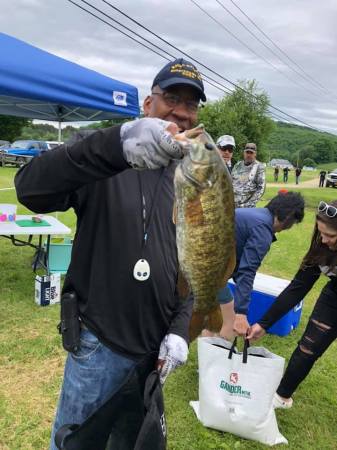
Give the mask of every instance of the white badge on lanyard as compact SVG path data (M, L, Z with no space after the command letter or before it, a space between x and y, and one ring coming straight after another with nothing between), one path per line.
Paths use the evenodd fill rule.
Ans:
M136 263L134 267L133 274L134 278L139 281L146 281L150 276L150 267L148 262L144 259L139 259Z
M158 196L162 183L163 183L165 170L166 169L162 168L161 173L157 182L154 189L154 196L150 210L148 214L147 213L146 202L141 179L140 170L138 173L139 187L141 199L142 207L143 236L141 251L141 256L143 255L147 243L148 237L148 233L152 220L154 211L157 204ZM138 281L145 281L149 279L150 275L150 266L147 260L143 258L140 258L136 263L133 270L133 274L134 278Z

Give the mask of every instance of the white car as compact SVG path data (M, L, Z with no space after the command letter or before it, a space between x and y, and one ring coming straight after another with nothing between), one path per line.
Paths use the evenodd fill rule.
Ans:
M337 169L336 169L327 174L326 181L326 187L331 187L329 186L336 187L337 185Z
M58 146L63 144L65 142L51 141L46 141L47 145L49 150L51 150L57 147Z

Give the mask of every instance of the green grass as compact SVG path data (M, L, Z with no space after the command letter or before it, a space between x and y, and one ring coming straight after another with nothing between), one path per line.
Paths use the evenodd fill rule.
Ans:
M32 249L12 246L6 239L0 238L0 381L0 450L45 450L48 446L50 430L63 372L64 354L56 328L59 318L59 305L42 308L34 304L34 275L31 269ZM294 407L288 411L278 411L277 416L280 430L289 439L289 446L277 447L291 450L308 449L326 450L337 449L337 433L336 422L337 400L336 378L337 374L335 354L337 347L335 342L316 365L309 376L296 392ZM198 398L198 382L196 344L192 343L189 362L169 377L164 389L169 433L168 450L183 450L264 449L264 445L241 439L228 433L223 433L204 428L197 420L188 402ZM304 221L289 231L281 233L263 263L262 272L289 279L293 276L309 244L314 220L314 209L320 199L329 201L336 197L335 189L302 189L308 207ZM289 336L283 338L267 335L260 343L276 353L289 358L303 330L324 281L320 280L306 299L300 326ZM14 168L0 168L0 188L13 186ZM75 219L73 212L59 213L60 219L74 231ZM0 202L16 202L15 191L0 191ZM267 188L264 202L276 194L278 188ZM19 213L25 213L25 209L20 206Z
M305 201L306 207L310 209L316 209L319 201L323 200L327 202L337 199L337 193L336 189L332 188L307 188L301 189L301 187L296 188L289 188L289 190L296 192L300 192L303 196ZM266 191L262 199L266 201L275 196L280 188L276 187L267 187Z
M331 163L321 164L320 164L318 168L318 173L321 170L331 171L337 169L337 162L329 162Z

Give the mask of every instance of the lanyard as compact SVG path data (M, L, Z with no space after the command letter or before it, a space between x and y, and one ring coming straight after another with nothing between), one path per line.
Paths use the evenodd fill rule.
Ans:
M142 249L142 253L147 243L149 235L149 231L152 221L155 208L157 204L159 192L161 189L163 183L165 172L165 168L161 168L161 173L157 182L154 189L154 195L150 210L147 217L147 206L142 183L141 177L141 173L138 171L138 176L140 192L142 208L141 216L142 218L143 228Z

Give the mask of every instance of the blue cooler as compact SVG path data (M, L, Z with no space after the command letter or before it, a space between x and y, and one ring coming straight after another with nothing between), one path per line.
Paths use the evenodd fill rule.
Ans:
M259 273L257 273L254 282L248 314L248 320L251 325L257 322L269 308L273 303L278 295L287 287L290 282L287 280ZM302 301L285 315L271 327L266 331L269 333L284 336L289 334L293 329L297 327L300 321L302 310ZM231 279L227 282L233 294L235 291L235 282Z
M72 242L71 238L65 237L67 238L53 238L50 240L49 255L49 270L51 274L55 273L66 274L71 260ZM46 249L46 242L45 247Z

